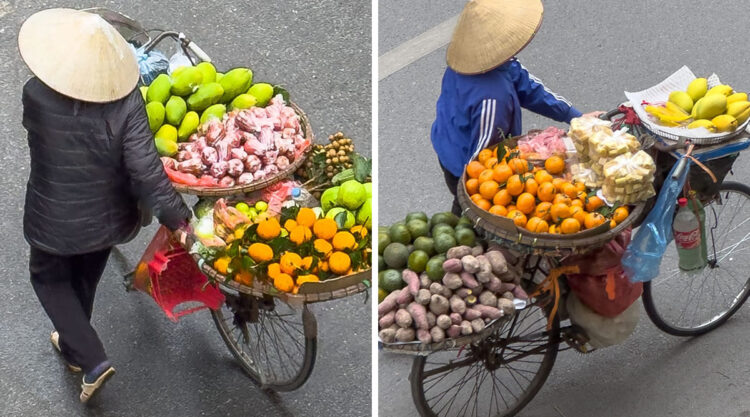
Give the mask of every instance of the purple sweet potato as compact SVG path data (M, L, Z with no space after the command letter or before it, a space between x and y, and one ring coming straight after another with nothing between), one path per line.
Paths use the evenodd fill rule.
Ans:
M391 311L387 313L379 319L379 328L383 329L386 328L390 327L394 322L395 324L395 318L396 312L395 310L391 310Z
M412 316L410 314L406 309L399 309L395 315L395 321L400 327L405 328L411 327L413 322Z
M445 330L437 326L436 326L431 329L430 334L433 343L439 343L445 340Z
M456 338L460 336L462 328L459 322L459 325L455 324L450 327L447 332L447 336L450 338ZM394 332L394 339L395 337L395 330Z
M463 299L459 297L455 294L450 300L450 308L453 313L463 314L466 310L466 305Z
M463 320L463 318L461 314L457 313L453 312L455 313L451 313L449 317L451 318L452 324L456 325L460 325L460 324Z
M429 344L433 342L432 336L430 331L423 329L418 329L417 332L417 338L421 343L425 344Z
M443 264L443 270L446 272L458 273L462 272L463 268L461 261L462 260L456 259L447 259Z
M463 286L463 282L461 276L455 273L446 273L442 280L443 284L449 289L454 290L461 288Z
M413 302L407 306L407 310L413 319L414 323L418 329L423 329L428 330L430 327L427 321L426 314L426 309L423 305Z
M479 261L473 255L468 255L461 258L461 262L464 271L473 274L477 273L480 269Z
M462 281L464 287L472 289L479 287L479 283L476 279L473 274L466 271L465 271L460 274L460 277Z
M416 296L420 288L420 281L418 276L415 272L408 269L404 269L402 273L402 279L406 284L409 292L412 296Z
M378 314L380 318L391 311L395 311L398 306L397 298L398 300L401 290L397 290L390 293L378 306Z
M503 317L503 312L494 306L489 306L478 304L471 308L480 312L482 318L499 319L497 318Z

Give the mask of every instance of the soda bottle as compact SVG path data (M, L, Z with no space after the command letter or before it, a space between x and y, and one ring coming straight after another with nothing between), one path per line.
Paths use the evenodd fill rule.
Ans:
M698 217L700 221L701 237L701 251L704 262L706 262L708 258L707 249L706 226L705 219L705 211L702 203L698 200L696 192L693 190L689 191L688 208L694 213L698 212Z
M673 222L673 233L678 254L680 269L688 271L699 269L705 266L705 259L702 255L700 225L699 220L688 206L688 202L686 198L681 198L677 201L680 207Z

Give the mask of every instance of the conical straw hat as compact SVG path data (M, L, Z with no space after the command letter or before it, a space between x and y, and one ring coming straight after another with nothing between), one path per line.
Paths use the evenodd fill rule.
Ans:
M447 52L447 63L454 71L464 74L477 74L486 72L500 66L521 51L533 38L542 22L543 8L541 0L469 0L460 16Z
M139 71L136 58L130 46L117 30L98 15L77 10L57 8L37 12L26 20L19 31L18 43L21 56L32 72L49 87L66 96L80 100L91 102L109 102L117 100L129 94L136 86L139 79Z

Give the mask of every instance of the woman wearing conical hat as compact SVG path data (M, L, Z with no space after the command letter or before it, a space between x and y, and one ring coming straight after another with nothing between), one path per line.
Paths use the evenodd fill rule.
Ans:
M543 13L543 7L540 0L469 0L460 16L447 52L447 67L442 82L441 93L436 106L436 118L432 126L431 140L445 175L446 184L455 197L458 183L465 165L483 149L500 141L503 135L520 135L522 131L522 107L559 122L568 122L582 114L562 97L551 92L525 69L515 57L531 40L541 25ZM454 197L452 212L459 214L461 209Z
M153 210L160 222L173 229L181 227L191 215L190 210L174 190L165 174L154 144L141 94L137 88L139 72L135 56L124 38L109 24L97 15L70 9L50 9L33 14L22 24L18 39L21 56L34 75L23 87L23 125L27 130L31 161L24 213L24 235L30 246L30 273L32 286L56 331L52 332L51 341L73 371L83 371L81 401L86 402L114 372L99 337L90 323L97 284L104 270L111 248L134 237L141 227L139 203Z

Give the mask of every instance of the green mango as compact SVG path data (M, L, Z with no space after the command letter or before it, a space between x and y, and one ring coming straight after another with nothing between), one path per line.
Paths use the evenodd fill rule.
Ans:
M165 107L161 102L155 101L146 104L146 111L148 116L149 126L152 132L155 132L163 125L165 117Z
M155 140L156 149L160 156L172 156L176 154L178 150L178 146L177 143L165 138L157 137Z
M226 106L222 104L216 104L207 108L202 114L200 120L200 124L203 124L210 120L215 118L221 120L226 113Z
M274 89L272 85L267 83L258 83L251 86L247 92L249 94L255 97L257 102L257 105L261 107L265 107L273 96Z
M184 117L177 131L178 141L183 142L187 140L193 133L195 133L200 123L200 118L197 112L193 111L189 111Z
M169 75L173 78L175 78L179 76L179 74L187 68L189 68L189 66L181 66L177 68Z
M195 67L187 67L176 76L173 76L173 80L171 90L172 95L175 95L183 97L192 94L202 82L202 78L203 76L201 71Z
M175 143L177 142L177 129L173 126L168 124L164 124L155 134L155 139L163 139L168 140Z
M229 108L230 110L239 109L246 109L256 105L256 98L249 94L240 94L232 101Z
M218 72L217 72L216 75L215 82L219 82L222 77L223 79L224 73Z
M166 117L168 123L174 126L178 126L181 122L185 115L187 111L187 106L184 99L178 96L172 96L168 101L165 107Z
M169 98L170 94L171 82L169 76L165 74L161 74L156 77L148 88L146 96L146 101L150 103L151 102L160 102L161 104L165 104Z
M242 93L245 92L252 82L252 70L245 68L236 68L229 71L218 81L224 89L224 93L220 101L223 103L230 103L235 98Z
M224 90L220 84L215 82L201 85L196 92L191 95L187 100L188 109L196 111L202 111L211 106L219 102L224 92Z
M202 62L198 64L197 63L196 68L200 70L202 74L202 82L203 84L215 82L217 73L215 68L213 64L209 62Z
M146 86L141 86L140 89L140 91L142 95L145 102L149 102L147 100L147 95L148 87Z

